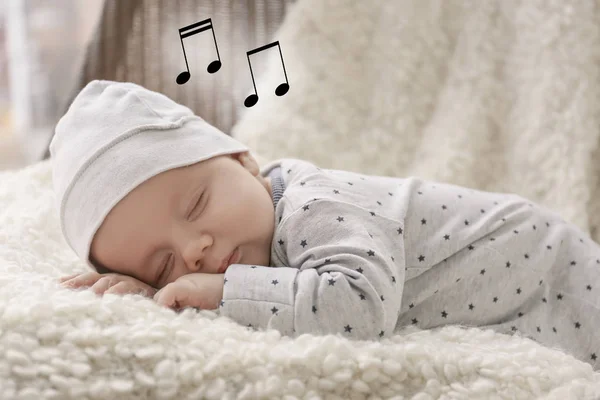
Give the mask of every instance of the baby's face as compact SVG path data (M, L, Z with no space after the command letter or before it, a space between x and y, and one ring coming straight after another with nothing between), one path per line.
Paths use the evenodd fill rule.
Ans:
M113 208L94 237L91 248L91 253L93 260L111 271L129 275L157 288L161 288L183 275L191 273L224 273L222 262L237 248L240 258L232 260L238 264L269 265L271 244L275 223L270 181L260 176L257 162L247 153L216 157L187 167L170 170L155 176L137 187Z

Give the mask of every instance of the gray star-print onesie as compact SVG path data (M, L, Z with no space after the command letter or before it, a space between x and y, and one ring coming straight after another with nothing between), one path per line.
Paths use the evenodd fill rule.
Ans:
M270 266L233 264L226 270L220 313L242 324L256 328L274 328L286 335L339 333L352 339L373 339L389 336L410 323L424 330L450 324L490 328L501 333L517 332L546 346L561 349L599 369L600 363L600 246L574 225L566 222L556 213L515 194L487 192L425 180L417 177L393 178L320 168L308 162L296 159L280 159L262 167L261 174L272 178L276 225L272 245Z

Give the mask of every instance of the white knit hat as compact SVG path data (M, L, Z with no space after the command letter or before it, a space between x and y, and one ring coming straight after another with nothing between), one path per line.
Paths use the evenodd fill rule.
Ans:
M151 91L135 84L96 80L91 82L77 95L66 114L59 121L49 148L53 166L53 180L62 231L68 243L78 256L94 269L89 257L92 239L110 210L138 185L158 174L171 169L186 166L221 155L250 151L246 146L207 123L187 108L159 93Z

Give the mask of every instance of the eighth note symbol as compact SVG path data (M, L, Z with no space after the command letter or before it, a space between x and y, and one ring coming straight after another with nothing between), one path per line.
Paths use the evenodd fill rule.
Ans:
M189 80L191 76L184 46L183 39L190 36L197 34L209 29L212 31L218 59L210 63L207 68L207 71L212 74L218 71L221 67L220 54L219 56L218 48L214 31L212 24L211 18L206 19L179 29L179 33L181 41L187 71L182 72L177 76L176 81L179 85L185 84ZM195 30L193 29L202 25L207 25ZM186 31L190 31L191 32L183 33Z
M247 56L251 74L255 93L250 95L245 99L244 104L248 109L253 106L258 102L259 98L257 92L256 87L249 56L275 46L278 46L279 51L285 76L286 82L281 84L276 88L275 93L278 96L283 96L288 92L289 88L289 84L279 42L279 40L247 52Z

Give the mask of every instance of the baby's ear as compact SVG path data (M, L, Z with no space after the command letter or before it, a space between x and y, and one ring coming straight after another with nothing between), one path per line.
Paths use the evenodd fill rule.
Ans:
M240 162L244 167L246 169L255 176L260 172L258 164L255 158L248 152L245 152L237 154L237 157Z

